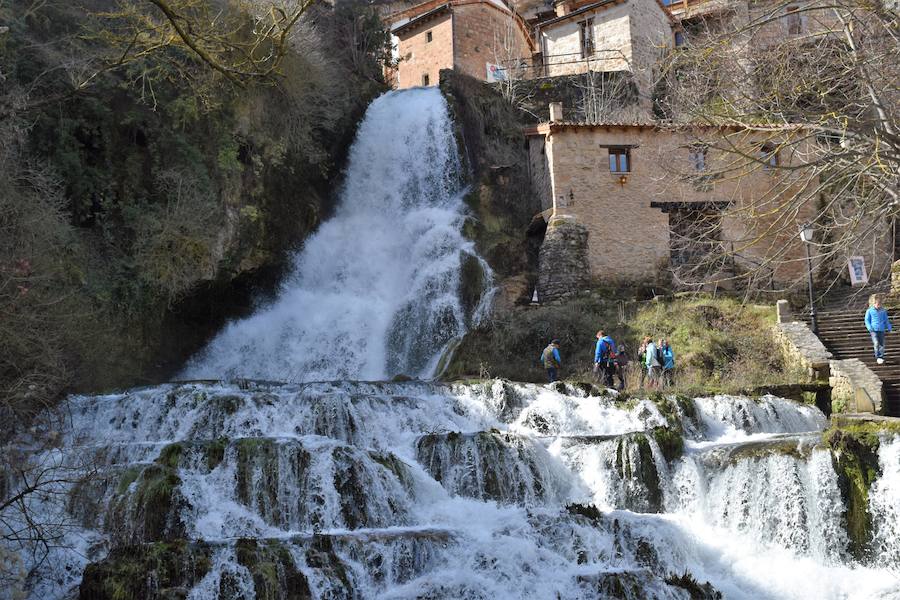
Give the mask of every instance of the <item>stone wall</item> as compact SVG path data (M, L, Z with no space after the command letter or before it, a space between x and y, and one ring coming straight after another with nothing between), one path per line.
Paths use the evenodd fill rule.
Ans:
M555 76L582 73L588 70L607 71L629 70L631 66L632 50L631 28L629 22L632 1L612 8L590 11L540 29L540 34L545 67L544 76ZM580 23L589 18L593 18L594 53L586 58L581 57Z
M722 219L720 237L724 244L731 244L744 260L758 262L774 259L776 280L787 283L801 280L805 273L805 254L793 223L779 225L776 220L785 216L764 211L757 203L767 202L770 209L772 195L789 197L798 191L791 186L783 187L773 173L761 170L736 177L711 178L702 185L685 177L693 168L689 152L700 136L694 132L668 130L652 126L584 125L562 124L538 127L529 139L544 135L544 154L550 167L552 197L565 204L567 213L586 226L591 235L588 257L592 275L610 280L651 282L663 278L670 258L670 215L658 203L688 203L709 202L728 203L730 218ZM630 153L630 172L622 174L609 171L609 147L627 147ZM709 171L715 172L731 155L714 156L711 151L706 158ZM807 203L793 217L802 220L815 209Z
M454 14L454 67L459 72L483 80L487 79L487 63L500 65L508 68L522 60L530 60L531 50L523 32L510 13L503 12L493 4L480 2L454 5L452 9Z
M570 217L556 216L549 222L540 251L539 260L538 293L540 302L551 301L572 295L586 288L590 282L590 273L587 262L588 230Z
M435 19L424 23L399 36L399 50L400 62L397 69L397 88L401 89L423 85L423 77L428 75L429 85L438 85L440 69L453 68L453 17L449 12ZM429 32L432 38L429 43L428 39Z
M774 328L774 338L781 349L786 364L796 369L806 372L810 379L817 380L823 380L829 377L832 355L804 322L778 322Z
M836 360L831 361L829 381L833 389L832 394L833 400L843 401L848 412L869 412L873 413L880 412L882 404L882 390L883 384L876 374L861 361L855 359Z

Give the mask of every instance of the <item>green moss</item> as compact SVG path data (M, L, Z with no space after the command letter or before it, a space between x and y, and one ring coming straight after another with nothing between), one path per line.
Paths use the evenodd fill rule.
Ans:
M142 538L146 540L160 540L172 537L176 537L181 533L180 528L169 522L169 517L177 512L174 506L175 492L181 481L174 469L160 465L150 465L143 470L139 479L132 499L134 510L132 517L140 527L142 531Z
M850 553L858 560L866 560L871 553L872 523L868 505L869 490L874 482L880 475L880 468L877 454L880 443L879 432L884 431L875 423L866 423L832 428L823 433L823 440L831 449L846 510L845 517Z
M228 438L221 437L206 445L205 451L207 462L207 466L209 470L215 469L224 459L225 451L229 442Z
M243 404L243 399L241 396L233 395L226 395L220 396L217 399L221 406L224 413L230 415L234 414Z
M671 586L680 588L684 590L688 593L691 600L717 600L723 598L722 594L713 588L709 581L701 584L687 571L680 575L670 574L665 579L666 583Z
M480 261L476 256L469 254L463 254L460 275L460 301L466 317L470 319L482 298L485 289L486 277Z
M780 455L787 456L798 459L803 459L808 457L811 448L805 448L797 443L795 440L775 440L777 441L765 440L767 441L750 442L742 444L732 451L729 456L729 460L732 464L742 460L752 460L772 455Z
M673 430L667 427L658 427L653 429L652 433L666 461L670 464L682 457L684 450L684 440L680 431Z
M117 487L116 493L120 495L125 493L133 482L137 479L140 474L142 469L139 467L128 467L122 474Z
M163 465L171 469L177 469L179 465L184 449L183 445L179 443L171 444L163 448L159 456L156 460L156 463Z
M90 564L85 570L80 589L80 597L95 600L141 600L147 598L178 597L178 591L188 589L200 581L211 567L211 552L209 547L202 543L190 543L181 540L172 542L163 542L114 548L105 560Z
M312 597L309 584L304 575L297 570L289 550L282 543L275 541L260 543L253 539L239 539L235 546L236 560L249 570L253 578L257 598L261 600L304 600Z

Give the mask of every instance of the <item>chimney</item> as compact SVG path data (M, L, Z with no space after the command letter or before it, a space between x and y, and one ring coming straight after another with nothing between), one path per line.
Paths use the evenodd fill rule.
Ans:
M563 106L561 102L552 102L549 104L550 118L550 122L561 122L563 119Z

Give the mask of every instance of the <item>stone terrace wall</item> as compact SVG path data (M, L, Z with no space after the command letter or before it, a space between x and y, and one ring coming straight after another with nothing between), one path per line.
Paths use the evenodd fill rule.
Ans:
M562 216L554 216L550 221L540 250L538 292L540 301L550 301L572 295L587 288L590 283L590 271L587 261L588 230L570 217Z

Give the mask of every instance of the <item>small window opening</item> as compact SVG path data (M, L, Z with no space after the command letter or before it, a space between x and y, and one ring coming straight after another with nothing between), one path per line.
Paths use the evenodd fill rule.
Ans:
M426 32L426 42L428 43L432 42L433 39L433 35L431 31L427 31L429 32Z
M692 146L689 150L689 159L694 171L697 172L705 172L707 167L706 161L707 155L707 146L698 145L696 146Z
M629 173L631 169L630 149L626 148L609 148L609 165L611 173Z
M779 165L779 155L776 147L772 144L767 143L762 146L760 150L760 160L763 164L763 170L775 170Z
M422 77L422 86L429 86L430 84L430 78L428 74L423 74Z
M674 34L674 43L676 47L680 47L685 44L685 40L684 33L680 31L676 31Z
M580 31L580 36L581 58L587 58L594 54L594 42L593 17L579 23Z
M788 6L786 10L787 12L786 18L788 33L790 35L798 35L802 33L802 17L798 6Z

